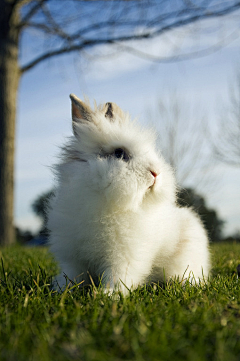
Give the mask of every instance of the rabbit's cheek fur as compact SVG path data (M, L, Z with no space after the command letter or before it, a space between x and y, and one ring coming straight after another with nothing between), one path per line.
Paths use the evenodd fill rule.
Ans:
M104 192L104 190L110 186L111 182L111 177L109 177L109 167L108 160L103 158L98 157L98 158L89 161L88 164L88 187L97 192Z
M141 202L144 194L139 184L139 180L136 175L132 169L128 169L125 164L118 165L115 167L111 167L111 170L108 175L109 182L109 186L105 190L106 199L109 204L115 209L121 209L125 211L131 209L133 210L137 208Z
M137 184L131 176L131 171L127 169L126 164L116 159L104 158L99 157L95 159L88 162L87 177L85 175L86 181L86 185L87 189L94 191L96 193L95 197L105 205L108 205L112 210L116 210L120 208L128 208L130 203L132 202L133 195L135 195L137 188Z

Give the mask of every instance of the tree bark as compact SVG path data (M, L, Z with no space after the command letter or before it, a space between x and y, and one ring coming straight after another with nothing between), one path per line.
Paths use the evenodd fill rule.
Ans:
M0 245L9 245L15 242L13 219L14 180L15 121L16 115L16 105L18 86L20 77L20 73L18 63L18 41L19 35L17 27L18 19L18 13L14 6L14 2L10 0L0 0Z

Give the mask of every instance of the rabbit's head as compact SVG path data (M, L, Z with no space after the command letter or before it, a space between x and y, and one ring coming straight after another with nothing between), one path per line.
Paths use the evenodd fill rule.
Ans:
M125 113L114 103L107 103L101 106L95 105L92 110L88 102L83 102L74 95L70 95L72 103L72 122L74 135L64 148L62 165L60 167L60 173L68 173L67 179L73 177L79 188L79 194L85 194L86 199L102 199L102 205L117 211L136 210L140 207L145 207L156 202L175 201L175 180L170 166L166 164L163 158L155 149L155 133L150 130L144 130L134 122L130 120L129 114Z

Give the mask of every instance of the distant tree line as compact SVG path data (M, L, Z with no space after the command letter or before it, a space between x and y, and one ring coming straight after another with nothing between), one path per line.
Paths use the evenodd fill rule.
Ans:
M178 204L182 207L191 207L198 214L202 221L208 233L209 238L213 242L220 242L223 238L223 233L224 221L220 219L218 214L216 210L207 207L204 197L200 195L190 188L181 189L178 194Z

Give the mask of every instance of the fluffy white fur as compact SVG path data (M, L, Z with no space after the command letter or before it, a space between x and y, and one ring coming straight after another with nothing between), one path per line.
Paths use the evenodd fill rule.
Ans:
M126 294L127 290L123 283L130 289L150 281L165 281L177 276L180 280L190 278L197 281L208 276L210 266L207 235L199 218L191 209L177 207L176 202L176 189L174 176L172 170L155 148L155 135L153 131L143 129L129 119L129 115L125 113L113 102L91 109L88 103L83 102L75 96L71 95L74 134L63 149L61 162L56 168L58 180L54 197L49 208L48 222L51 249L60 264L62 272L56 279L61 288L66 285L65 274L70 280L90 282L91 277L96 284L102 277L102 283L111 290L118 288ZM114 153L117 148L124 151L122 158Z

